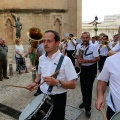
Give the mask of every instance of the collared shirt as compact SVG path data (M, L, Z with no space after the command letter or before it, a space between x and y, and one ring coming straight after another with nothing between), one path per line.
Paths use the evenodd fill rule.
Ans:
M68 41L67 46L67 50L75 50L75 47L71 41ZM77 41L73 40L72 41L76 44L76 42Z
M43 77L47 76L51 76L54 73L60 58L62 54L63 53L60 53L59 49L57 52L53 54L51 60L48 56L47 58L45 54L40 57L39 58L40 64L39 62L38 70L38 74L41 74L41 82L43 82ZM69 58L66 56L65 56L62 63L59 74L58 75L56 79L62 81L69 81L77 78L77 74L73 65L70 59L71 58ZM54 86L51 93L47 93L47 92L49 85L48 85L45 83L41 85L40 88L43 93L52 94L59 94L63 93L67 91L67 89L61 87L59 88L56 86Z
M120 63L120 53L116 53L116 54L111 56L106 59L104 66L102 70L97 79L103 81L108 82L109 80L109 85L110 91L106 99L107 101L108 106L110 106L112 110L116 112L119 111L120 111L120 68L118 64ZM111 100L110 93L112 96L112 98L115 106L115 110L112 103Z
M120 49L120 42L119 42L111 49L115 52L118 52Z
M99 57L98 48L99 47L91 43L89 43L89 44L85 49L82 44L80 44L77 46L77 50L76 55L79 55L79 51L82 50L84 51L83 56L83 58L87 60L91 60L95 58L95 57ZM80 65L85 66L89 66L95 63L84 63Z
M100 55L103 56L107 56L108 52L108 48L105 46L106 47L103 46L101 47L100 48ZM109 43L108 45L110 49L112 48L111 44Z
M0 60L7 59L8 47L5 45L0 45Z
M37 48L37 53L38 51L39 55L43 55L45 52L44 48L44 44L42 43L40 44L39 44Z

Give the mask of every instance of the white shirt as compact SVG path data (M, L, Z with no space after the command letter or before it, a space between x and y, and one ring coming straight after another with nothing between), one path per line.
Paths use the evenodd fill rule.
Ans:
M93 43L91 39L90 42L91 43L97 45L99 44L98 41L96 41Z
M119 42L111 49L115 52L118 52L120 49L120 42Z
M85 49L82 44L79 44L77 47L77 51L76 55L79 55L79 50L84 50L83 57L84 59L89 60L96 58L94 57L99 57L98 48L99 47L91 43L89 43L89 44ZM85 66L89 66L95 63L84 63L80 65Z
M100 48L100 55L103 56L107 56L108 52L108 48L103 46L103 47ZM111 50L111 44L109 43L108 45Z
M21 54L23 54L24 53L24 49L22 45L15 45L15 51L16 51ZM21 56L16 53L15 53L17 58L21 58Z
M38 72L38 74L41 74L41 82L43 82L43 77L47 76L51 76L54 73L60 58L62 54L62 53L59 52L61 51L57 51L54 55L53 53L51 60L50 58L45 56L45 54L40 57L39 58L40 63L39 61ZM60 71L56 79L62 81L69 81L77 78L77 74L73 65L70 59L71 58L69 58L66 56L65 56L61 66ZM61 87L59 88L56 86L54 86L51 93L47 93L47 92L49 85L48 85L45 83L41 85L40 88L43 93L52 94L59 94L63 93L67 91L67 89Z
M75 47L71 41L68 41L67 46L67 50L75 50ZM72 41L76 44L76 42L77 41L73 40Z
M120 53L116 53L116 54L111 56L106 59L104 66L102 70L97 79L103 81L108 82L109 80L109 85L110 91L107 98L106 98L108 106L110 106L112 110L116 112L119 111L120 111L120 64L119 66L120 60ZM115 107L115 108L114 110L113 105L111 101L110 94L111 92L113 100Z
M44 48L44 44L42 42L40 45L39 43L37 50L40 55L43 55L45 52Z

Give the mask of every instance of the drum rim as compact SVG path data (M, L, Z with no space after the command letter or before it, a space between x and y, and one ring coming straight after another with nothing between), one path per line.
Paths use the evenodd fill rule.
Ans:
M112 120L119 112L120 114L120 111L117 112L112 116L110 120Z

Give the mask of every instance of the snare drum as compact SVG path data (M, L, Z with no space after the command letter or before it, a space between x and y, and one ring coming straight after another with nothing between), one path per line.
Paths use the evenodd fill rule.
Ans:
M116 113L111 117L111 119L109 120L120 120L120 111Z
M40 94L40 95L36 97L33 101L31 101L23 111L20 116L19 119L20 120L47 120L47 119L51 113L53 108L53 103L50 97L50 96L44 94Z

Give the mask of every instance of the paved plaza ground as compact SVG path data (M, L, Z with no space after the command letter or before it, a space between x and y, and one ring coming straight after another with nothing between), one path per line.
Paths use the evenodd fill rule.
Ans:
M30 72L29 73L19 74L16 72L15 71L15 64L13 64L13 68L14 72L13 76L10 76L10 79L3 79L3 81L0 81L0 103L2 104L10 107L21 112L23 111L25 107L29 104L29 102L35 99L36 98L32 95L37 91L30 92L23 88L17 88L9 86L3 86L9 84L10 84L22 86L25 86L32 82L32 73L29 69ZM80 89L79 80L79 78L76 82L76 89L72 90L68 90L68 92L67 97L68 95L67 101L66 116L66 120L105 120L104 119L101 113L102 112L97 111L95 107L96 93L96 86L97 80L95 80L93 90L92 107L91 113L92 113L91 117L88 119L85 115L84 109L81 109L80 111L79 107L78 107L81 102L82 98ZM1 112L0 113L0 120L14 120L16 119L11 116L7 115ZM0 110L4 109L1 106Z

